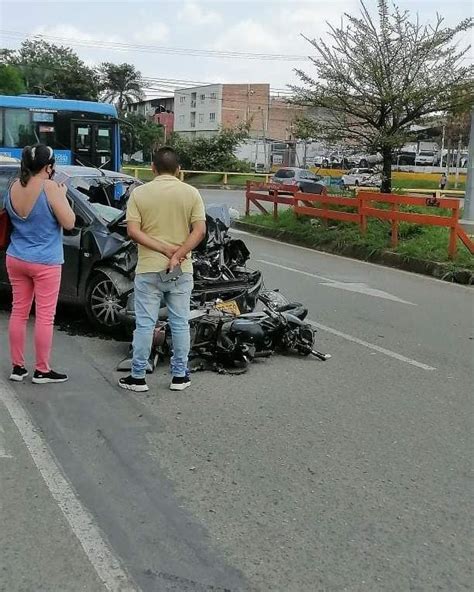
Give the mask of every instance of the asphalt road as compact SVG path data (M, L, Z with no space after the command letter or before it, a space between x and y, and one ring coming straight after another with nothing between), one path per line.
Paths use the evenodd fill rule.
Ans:
M473 290L402 272L242 235L252 252L252 266L263 270L268 285L309 306L309 317L319 329L319 348L334 355L328 362L290 357L277 357L254 364L246 375L233 377L205 373L193 375L193 387L181 395L167 391L167 368L161 368L150 378L151 393L137 396L116 389L114 367L127 350L124 343L57 332L55 354L58 367L70 369L71 381L63 387L48 388L0 384L0 591L7 592L130 590L160 591L330 592L470 590L472 582L472 503L474 303ZM7 374L6 313L0 313L1 374ZM205 199L239 202L239 192L206 192Z

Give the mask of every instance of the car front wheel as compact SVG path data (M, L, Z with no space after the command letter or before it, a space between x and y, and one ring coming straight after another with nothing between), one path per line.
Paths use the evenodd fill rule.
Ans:
M119 325L121 321L119 316L120 304L119 294L112 280L104 273L99 272L90 278L86 293L86 312L88 317L92 324L98 328L106 330L110 330Z

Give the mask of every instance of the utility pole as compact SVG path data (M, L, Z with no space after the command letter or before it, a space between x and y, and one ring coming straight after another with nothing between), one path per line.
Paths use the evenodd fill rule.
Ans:
M463 218L460 222L465 231L470 235L474 235L474 108L471 112L471 120L469 144L469 153L467 167L467 175L465 196Z

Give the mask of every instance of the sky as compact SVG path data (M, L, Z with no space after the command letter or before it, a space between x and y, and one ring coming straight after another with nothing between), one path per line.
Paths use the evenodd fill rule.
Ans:
M288 92L286 85L296 83L295 66L312 73L307 57L314 54L314 49L304 37L327 39L328 22L338 25L345 12L358 14L359 0L201 0L156 0L152 2L106 0L91 2L68 0L55 1L0 0L0 40L3 47L18 48L23 38L37 34L53 37L50 41L72 47L87 64L94 65L102 61L133 63L146 77L160 79L148 83L147 96L160 96L175 83L166 81L257 83L269 82L273 89ZM473 0L397 0L398 7L418 14L421 22L434 22L438 11L445 18L446 24L452 25L473 14ZM180 55L158 52L156 47L262 54L284 55L285 59L242 58L200 55ZM364 0L371 13L376 14L376 0ZM473 41L467 33L460 40L464 46ZM119 50L117 44L127 44Z

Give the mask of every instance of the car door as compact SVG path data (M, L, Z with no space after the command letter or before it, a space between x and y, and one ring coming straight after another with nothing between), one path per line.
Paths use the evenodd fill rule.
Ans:
M18 172L18 168L2 167L0 170L0 210L4 208L4 204L12 181L16 176ZM0 285L9 285L9 283L6 268L6 250L0 250Z
M91 222L90 218L78 205L74 200L69 190L68 192L68 198L76 216L76 220L75 227L71 230L63 230L63 236L64 258L60 291L60 298L63 300L76 300L79 292L79 285L81 273L82 257L81 247L82 245L82 235L85 229Z

